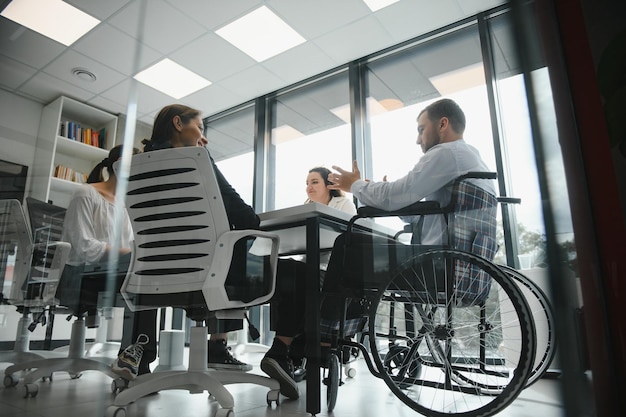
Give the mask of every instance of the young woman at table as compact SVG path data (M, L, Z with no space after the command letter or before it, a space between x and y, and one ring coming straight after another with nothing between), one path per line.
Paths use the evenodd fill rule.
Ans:
M310 169L306 179L306 192L308 197L304 202L305 204L312 203L320 203L352 215L356 214L356 207L351 198L346 197L343 191L339 190L329 190L327 186L331 184L327 177L331 172L328 168L322 167L316 167ZM303 364L305 339L303 334L295 338L291 338L278 336L281 341L289 345L289 355L294 365L294 380L301 381L305 376L305 370ZM320 253L320 276L321 280L320 287L324 279L324 274L330 258L330 252ZM322 343L322 346L331 346L327 343ZM299 259L304 260L304 256Z
M306 179L306 190L308 197L305 203L315 202L327 205L350 214L356 214L356 208L352 200L345 196L342 190L330 190L326 187L331 184L328 179L328 177L331 171L324 167L317 167L310 169Z

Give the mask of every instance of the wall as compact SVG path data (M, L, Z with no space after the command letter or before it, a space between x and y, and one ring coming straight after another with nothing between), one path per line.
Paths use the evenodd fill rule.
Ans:
M31 168L33 163L40 117L43 109L43 105L2 90L0 90L0 106L3 110L0 113L0 159L25 165L29 167L29 176L31 173ZM29 189L30 177L29 177L26 189Z

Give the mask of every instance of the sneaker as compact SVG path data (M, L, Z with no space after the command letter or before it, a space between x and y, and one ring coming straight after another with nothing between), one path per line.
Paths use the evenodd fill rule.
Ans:
M209 340L208 351L208 362L207 366L210 368L223 369L240 370L246 372L252 370L253 366L240 361L231 355L231 347L228 347L225 340L222 339L218 340Z
M299 398L299 389L294 378L294 369L293 364L289 356L289 347L277 339L274 339L273 345L263 358L260 364L261 370L273 379L277 380L280 385L280 393L288 398L295 399Z
M149 342L149 338L144 334L140 334L135 343L125 348L118 356L111 365L112 371L127 380L132 380L137 379L139 364L143 355L144 350L143 346Z

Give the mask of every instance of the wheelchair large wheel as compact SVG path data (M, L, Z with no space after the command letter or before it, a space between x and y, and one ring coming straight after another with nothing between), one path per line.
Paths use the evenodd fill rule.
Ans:
M556 351L556 335L554 313L552 306L545 292L534 282L518 271L508 266L503 265L499 265L516 283L520 289L530 309L534 323L536 334L537 347L533 369L525 387L530 386L539 379L544 376L554 358Z
M370 320L369 338L373 359L383 378L394 394L407 405L420 414L440 417L454 415L468 417L493 415L511 403L523 389L533 368L535 348L535 334L531 313L519 289L505 273L494 264L472 254L456 250L442 249L424 252L403 265L393 277L380 288L369 312ZM479 273L488 290L488 296L473 305L469 302L461 303L457 297L447 295L445 282L453 282L453 276L470 272L475 276Z
M327 381L327 408L328 412L332 412L336 404L338 393L338 389L341 383L341 367L339 358L336 353L331 353L329 359L328 374Z

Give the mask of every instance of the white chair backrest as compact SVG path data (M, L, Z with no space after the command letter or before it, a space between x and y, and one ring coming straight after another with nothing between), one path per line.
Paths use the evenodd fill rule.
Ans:
M134 237L133 255L128 274L122 287L122 292L128 294L168 294L201 291L215 254L215 246L219 236L230 229L220 191L206 149L201 147L187 147L154 151L133 156L129 178L126 205L133 229Z
M131 310L171 306L188 307L200 305L210 311L240 308L267 302L274 292L279 237L270 233L254 230L230 230L230 226L213 167L206 149L202 147L185 147L153 151L133 156L129 176L126 205L133 229L134 238L131 262L121 292ZM227 282L234 247L238 242L256 240L271 243L255 245L254 250L248 246L247 258L237 264L243 272L235 277L243 277L243 284ZM113 168L119 170L119 162Z

